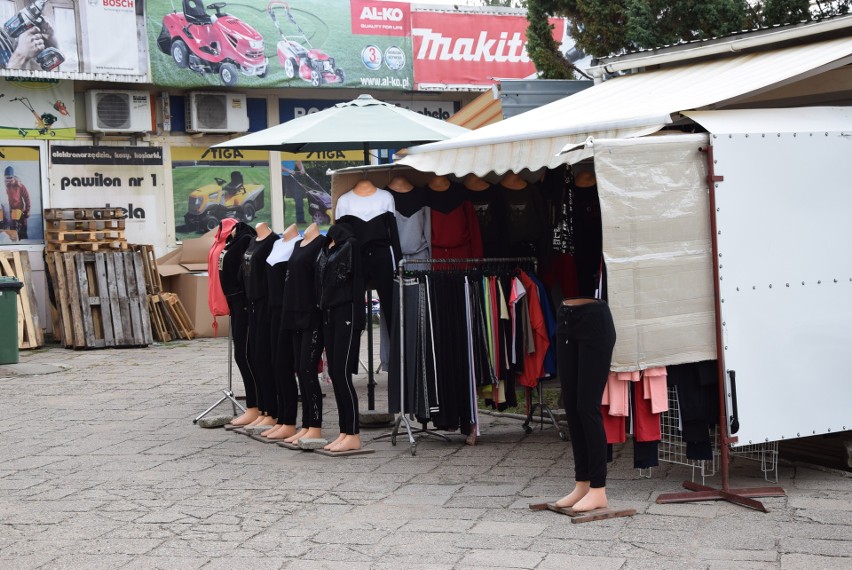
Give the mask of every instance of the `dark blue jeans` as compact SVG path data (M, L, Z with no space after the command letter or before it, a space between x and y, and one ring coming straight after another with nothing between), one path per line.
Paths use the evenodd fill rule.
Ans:
M601 488L606 486L607 441L601 414L601 403L609 372L616 335L611 313L605 301L594 299L573 299L565 301L573 305L561 305L557 314L557 367L573 450L575 466L575 481L590 481L591 488Z

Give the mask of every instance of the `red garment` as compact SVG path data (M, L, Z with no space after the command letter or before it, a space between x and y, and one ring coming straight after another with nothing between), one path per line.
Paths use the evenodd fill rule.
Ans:
M530 323L534 337L534 352L523 354L524 362L524 368L517 381L523 386L532 387L537 386L539 378L545 376L544 361L550 342L538 292L536 285L524 271L519 271L518 277L526 290L526 294Z
M656 414L652 412L652 404L650 399L645 399L643 392L643 382L632 382L633 408L634 440L638 442L643 442L660 441L661 436L660 413Z
M217 316L229 315L229 308L220 281L219 262L221 254L225 247L227 239L237 222L234 218L225 218L220 223L213 245L208 254L208 304L213 320L214 338L218 330Z
M555 253L544 266L539 275L543 283L551 293L558 285L562 298L576 297L580 295L577 277L576 265L574 256L568 253Z
M483 258L483 248L478 221L472 203L467 200L451 211L445 214L433 209L431 214L432 258L439 259Z
M622 443L626 443L626 416L614 416L610 414L610 410L608 405L601 405L601 411L603 422L608 444Z
M25 185L16 177L6 183L6 190L10 211L13 209L20 209L25 216L29 215L31 206L29 192Z

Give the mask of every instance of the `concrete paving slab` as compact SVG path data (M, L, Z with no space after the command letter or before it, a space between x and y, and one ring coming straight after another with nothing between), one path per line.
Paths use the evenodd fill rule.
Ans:
M451 442L421 440L413 457L406 439L373 441L387 430L364 430L362 439L375 453L348 462L292 452L220 430L199 429L191 421L220 396L225 380L227 345L224 339L202 339L170 346L78 352L55 348L21 353L22 363L37 371L43 364L59 368L53 373L3 378L9 393L7 412L0 421L0 568L46 569L61 568L312 568L454 568L532 568L651 569L850 568L852 560L848 537L852 535L852 476L803 467L782 466L779 483L789 496L763 500L770 513L761 513L723 502L657 505L654 500L659 493L680 491L691 470L666 463L654 469L652 479L639 478L632 466L631 445L617 446L608 488L611 505L638 510L637 516L572 526L567 518L527 509L531 501L558 498L570 490L573 465L570 444L559 441L553 429L525 434L518 420L484 414L477 446L465 446L463 435L450 434ZM739 461L732 473L732 486L765 485L757 463ZM325 438L336 438L337 414L332 397L324 399ZM387 409L386 376L378 375L377 410ZM354 378L362 405L366 402L366 376ZM227 404L210 415L232 412ZM718 476L706 482L718 487Z

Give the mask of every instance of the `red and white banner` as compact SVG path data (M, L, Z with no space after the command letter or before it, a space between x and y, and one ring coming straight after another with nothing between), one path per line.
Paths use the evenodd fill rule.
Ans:
M443 86L472 86L493 84L495 79L520 79L532 76L536 71L526 52L526 31L528 22L525 16L462 13L456 14L412 11L412 30L415 83L421 88L428 85ZM551 18L550 22L554 25L553 38L561 44L565 36L567 21L563 18Z

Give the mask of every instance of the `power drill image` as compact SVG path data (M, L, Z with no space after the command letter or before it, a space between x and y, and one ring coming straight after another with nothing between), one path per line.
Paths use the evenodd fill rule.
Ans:
M43 29L45 22L42 14L48 0L35 0L22 9L5 23L0 31L0 63L4 67L8 64L13 52L14 40L33 27ZM36 60L43 71L50 71L62 64L65 58L56 47L47 47L36 54Z

